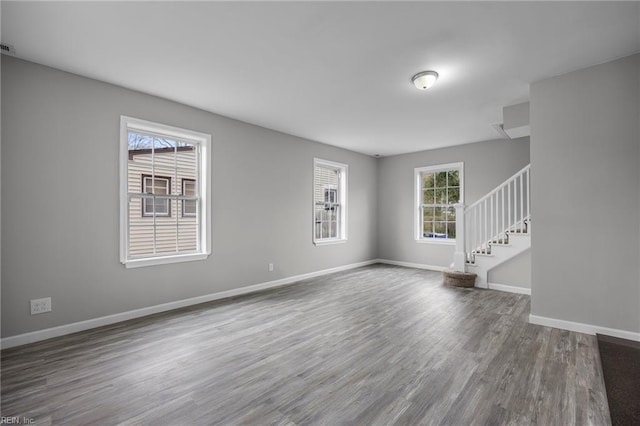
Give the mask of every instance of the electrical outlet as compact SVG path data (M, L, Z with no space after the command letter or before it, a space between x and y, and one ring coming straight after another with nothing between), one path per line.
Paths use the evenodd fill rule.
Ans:
M30 301L30 305L31 315L41 314L42 313L49 312L52 310L51 297L46 297L48 298L34 299Z
M268 271L270 272L274 271L274 265L273 263L269 263L268 266Z

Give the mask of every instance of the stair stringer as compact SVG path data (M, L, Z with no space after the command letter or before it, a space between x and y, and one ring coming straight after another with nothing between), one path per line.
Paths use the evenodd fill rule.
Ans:
M488 274L490 270L494 268L527 250L531 247L531 238L530 233L513 233L509 235L509 244L491 244L491 254L475 254L475 263L466 265L467 272L477 273L477 277L475 286L481 288L488 288Z

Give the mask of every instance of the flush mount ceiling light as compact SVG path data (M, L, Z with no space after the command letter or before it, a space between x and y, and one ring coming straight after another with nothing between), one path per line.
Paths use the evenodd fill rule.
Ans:
M418 73L412 77L412 81L416 88L422 90L426 90L433 86L438 78L438 73L434 71L424 71L419 73Z

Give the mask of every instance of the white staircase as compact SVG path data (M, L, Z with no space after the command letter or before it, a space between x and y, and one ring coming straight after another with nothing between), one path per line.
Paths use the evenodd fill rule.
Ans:
M530 248L531 221L530 208L530 164L522 169L476 202L467 207L461 204L456 205L457 234L453 269L459 271L477 273L476 287L488 288L488 272L497 266Z

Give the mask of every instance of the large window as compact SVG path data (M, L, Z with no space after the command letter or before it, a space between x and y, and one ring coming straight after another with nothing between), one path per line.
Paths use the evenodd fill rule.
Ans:
M415 168L415 175L416 188L415 201L416 216L415 220L416 232L416 240L424 242L453 242L456 237L456 214L454 205L463 201L463 162L443 165Z
M346 194L347 184L347 165L319 159L314 159L314 182L313 195L314 205L313 228L313 241L317 245L347 241L346 229L346 222L347 200Z
M126 267L146 266L156 264L205 259L211 251L210 171L210 135L122 116L121 121L121 204L120 208L121 240L121 261Z

